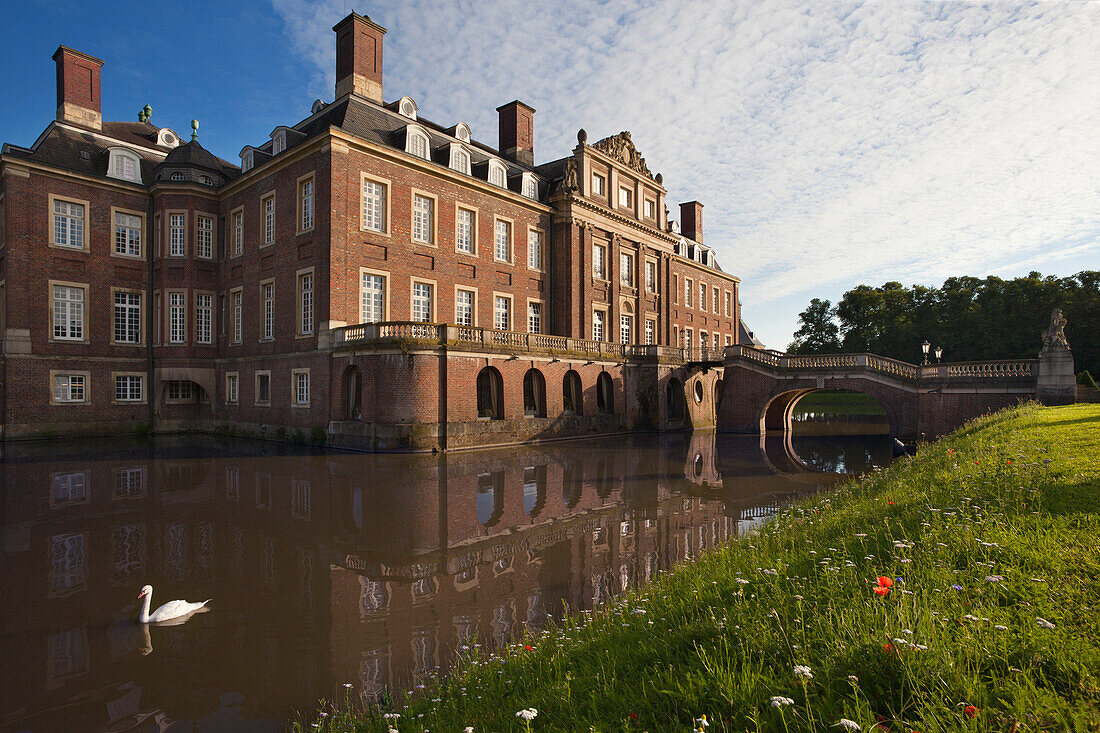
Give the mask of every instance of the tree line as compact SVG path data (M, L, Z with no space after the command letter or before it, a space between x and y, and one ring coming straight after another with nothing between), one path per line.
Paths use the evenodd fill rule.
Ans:
M1075 370L1100 374L1100 271L1083 271L1068 277L1044 276L1036 271L1008 281L997 277L978 278L966 276L948 278L940 288L915 285L907 288L895 280L878 287L860 285L846 292L836 305L815 297L799 316L800 327L787 351L796 354L822 354L846 352L869 352L919 364L923 357L920 345L925 339L931 343L930 360L934 361L934 347L942 348L944 361L973 361L997 359L1036 358L1042 346L1042 333L1049 326L1052 308L1061 308L1067 321L1065 333L1075 360Z

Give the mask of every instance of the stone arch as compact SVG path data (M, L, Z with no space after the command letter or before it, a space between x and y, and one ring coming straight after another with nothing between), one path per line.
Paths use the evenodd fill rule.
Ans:
M357 366L351 365L344 372L343 378L344 394L344 420L362 420L362 376Z
M719 378L715 380L713 391L714 397L714 411L716 417L720 412L722 399L724 392L724 379Z
M600 414L614 414L615 410L614 401L614 389L613 382L610 375L606 372L600 372L596 383L597 409Z
M545 378L539 370L532 368L524 374L523 383L524 415L529 417L546 418L546 393Z
M795 407L799 400L809 394L823 390L819 388L801 388L784 391L772 396L764 405L760 417L760 431L763 436L770 432L774 434L779 432L790 434L792 426L792 416ZM899 424L894 406L873 391L869 390L851 389L853 391L870 396L884 409L889 426L889 435L897 436Z
M477 399L477 412L479 418L504 419L503 379L499 371L494 367L486 366L478 374L476 383Z
M667 418L669 422L683 422L686 417L686 405L683 385L677 377L670 377L666 387L666 402Z
M566 372L563 381L563 412L568 415L570 414L579 416L584 414L583 407L583 390L581 380L579 375L575 370L571 369Z

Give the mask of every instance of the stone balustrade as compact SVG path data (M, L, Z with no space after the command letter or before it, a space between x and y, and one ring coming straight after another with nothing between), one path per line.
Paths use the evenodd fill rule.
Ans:
M332 343L335 348L358 346L382 346L389 342L422 343L426 345L467 346L514 352L559 352L622 359L633 347L607 342L571 338L562 336L490 329L478 327L416 322L378 322L338 328L332 331Z

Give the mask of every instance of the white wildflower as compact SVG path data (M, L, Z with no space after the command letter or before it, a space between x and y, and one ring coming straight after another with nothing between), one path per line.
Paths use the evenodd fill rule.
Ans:
M537 716L538 712L535 708L528 708L516 712L516 717L529 721L533 719Z
M1036 620L1038 626L1045 629L1051 629L1055 628L1055 624L1041 617L1037 617Z
M842 727L848 730L857 731L861 730L859 724L854 721L845 718L841 718L838 722L834 727Z
M775 708L781 707L785 705L792 705L794 702L794 700L790 698L779 696L774 696L770 698L770 705Z
M1008 629L1009 628L1003 625L995 625L994 628L996 630L1003 631L1007 631Z
M813 679L813 675L811 670L808 666L800 665L796 665L793 670L796 676L807 679Z

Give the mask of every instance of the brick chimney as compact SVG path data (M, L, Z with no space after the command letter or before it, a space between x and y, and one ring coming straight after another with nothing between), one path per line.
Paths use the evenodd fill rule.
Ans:
M381 104L383 97L382 73L383 69L383 37L387 30L370 19L352 12L333 27L336 37L336 74L335 97L339 98L350 92Z
M536 110L518 99L497 108L499 119L499 149L504 156L518 163L530 166L534 166L533 145L533 118Z
M680 230L682 235L697 242L702 243L703 239L702 214L703 205L697 201L691 201L680 204Z
M101 71L104 61L61 45L52 57L56 64L57 120L73 123L98 130L102 128L101 101Z

